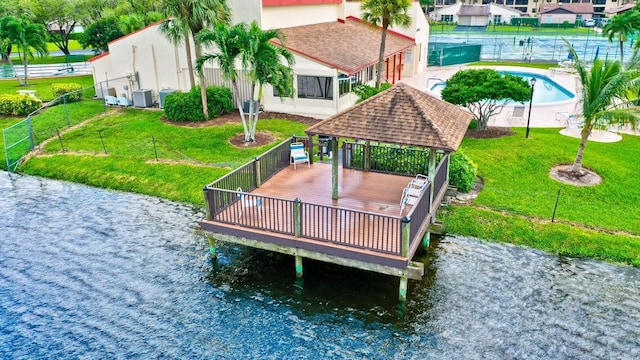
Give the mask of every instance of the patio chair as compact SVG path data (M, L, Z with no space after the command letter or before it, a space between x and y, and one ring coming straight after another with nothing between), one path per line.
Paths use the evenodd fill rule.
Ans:
M304 144L300 142L295 142L290 145L290 152L291 150L290 159L290 164L294 164L294 169L298 170L297 169L296 165L300 163L306 163L310 169L310 163L309 156L307 151L305 151Z
M261 218L262 206L262 201L260 197L244 194L242 188L238 187L237 190L240 193L236 194L241 205L239 217L241 218L243 214L244 209L249 208L257 208L258 217Z
M403 191L400 204L400 215L401 215L406 205L415 205L425 189L428 182L426 176L422 175L418 175L415 179L411 180L408 185Z
M507 121L512 124L516 125L521 124L524 122L524 118L525 106L523 105L515 105L512 111L508 112L508 116Z
M415 178L411 180L411 181L409 185L415 187L422 189L428 184L428 179L427 175L417 174Z

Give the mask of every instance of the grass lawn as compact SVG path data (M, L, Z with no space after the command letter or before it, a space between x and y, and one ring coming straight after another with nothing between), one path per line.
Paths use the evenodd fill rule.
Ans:
M524 129L516 129L516 135L497 139L464 139L463 144L464 152L477 163L480 175L484 181L484 186L473 206L458 206L450 208L445 215L445 225L450 232L489 239L519 243L553 252L575 256L586 256L630 263L640 266L640 191L636 176L640 171L640 137L624 135L623 141L615 143L588 142L584 157L584 165L603 176L603 183L593 187L575 187L557 182L549 177L549 171L555 164L572 164L578 148L579 140L557 134L559 129L535 129L530 139L524 139ZM550 223L558 190L560 194L556 215L556 223Z
M201 128L190 128L171 125L160 121L163 112L126 109L93 121L87 125L64 134L63 143L67 154L61 154L61 145L59 141L50 142L43 150L48 156L32 158L20 170L30 174L68 180L97 186L147 194L204 206L202 187L252 159L277 143L266 146L237 149L228 142L230 138L243 131L240 123ZM258 131L270 132L279 140L284 140L292 134L302 134L306 126L292 121L276 119L261 119L258 124ZM100 136L102 136L108 155L104 155L104 150ZM155 161L156 150L159 161Z
M93 86L93 79L92 75L83 75L81 76L71 76L43 78L29 78L29 85L25 86L20 85L19 79L4 79L0 80L0 94L15 94L19 90L36 90L36 97L44 101L48 101L53 99L53 94L50 86L55 83L77 83L85 87L89 87ZM85 97L92 97L94 93L92 88L89 92L85 93Z

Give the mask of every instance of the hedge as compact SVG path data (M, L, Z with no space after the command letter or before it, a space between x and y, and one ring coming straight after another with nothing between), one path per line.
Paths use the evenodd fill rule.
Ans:
M28 95L14 94L0 94L0 115L19 116L24 116L28 115L42 106L42 101L38 99L32 97Z
M81 84L75 83L52 83L52 89L53 97L57 98L63 95L68 94L66 97L66 102L74 102L82 100L83 92L82 93L83 88Z
M168 95L165 99L164 108L167 119L172 121L187 122L191 122L204 121L205 119L202 109L202 104L200 91L200 87L194 87L190 92L174 92ZM216 117L222 114L231 112L233 109L232 94L231 90L226 87L207 87L207 94L209 114L210 118Z

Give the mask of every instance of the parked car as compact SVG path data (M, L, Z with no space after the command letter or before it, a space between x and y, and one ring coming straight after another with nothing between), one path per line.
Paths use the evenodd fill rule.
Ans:
M596 19L584 19L583 22L583 27L594 27L596 23L595 20Z

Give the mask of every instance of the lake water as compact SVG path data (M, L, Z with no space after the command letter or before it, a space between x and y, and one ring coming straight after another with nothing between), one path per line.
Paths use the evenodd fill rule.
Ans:
M562 359L640 358L640 269L552 256L533 250L454 237L435 243L424 258L426 274L422 282L409 281L407 312L401 317L397 302L397 278L305 261L305 279L296 282L292 258L229 245L221 247L219 263L213 267L209 259L207 241L192 230L204 214L198 209L150 197L96 189L87 186L0 173L0 335L0 359L118 358L299 359L503 359L507 358Z

